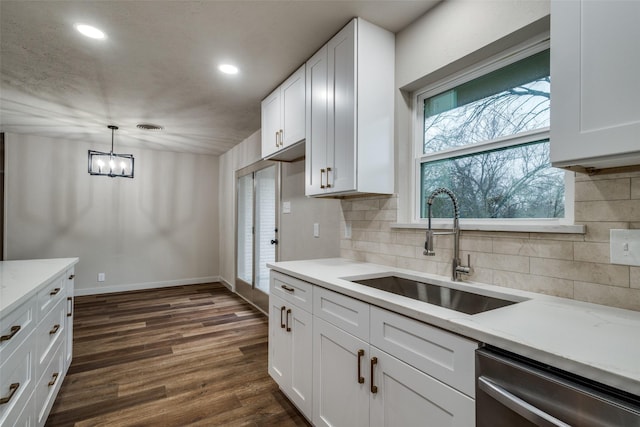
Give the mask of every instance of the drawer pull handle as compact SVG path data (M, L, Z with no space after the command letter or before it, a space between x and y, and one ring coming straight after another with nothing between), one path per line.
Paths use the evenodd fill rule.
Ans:
M12 326L10 329L10 334L0 336L0 342L8 341L9 340L14 337L21 328L20 324L16 326Z
M282 306L280 310L280 326L283 330L286 326L283 319L283 315L286 308L285 306Z
M287 286L288 285L283 285L280 287L286 291L292 293L296 290L295 289Z
M71 274L68 278L68 280L73 280L75 278L75 274Z
M0 399L0 405L8 403L12 398L15 393L18 389L20 385L20 383L11 383L9 387L10 392L8 396L1 398Z
M371 386L370 390L372 394L374 394L378 392L378 387L374 385L374 367L378 362L378 361L377 357L372 357L371 360L371 373L370 371L371 377L370 375Z
M50 292L50 296L52 296L56 295L60 292L61 288L56 288Z
M55 324L51 330L49 332L50 335L56 334L60 327L60 325L59 324Z
M48 382L48 386L50 387L54 385L56 382L59 376L59 373L55 373L52 375L52 379Z
M73 298L71 297L67 297L68 308L67 317L71 317L73 314Z
M363 349L359 349L357 353L357 366L358 378L358 382L359 384L363 384L365 380L361 373L361 359L364 355L364 351Z
M292 311L291 309L287 309L286 314L286 331L289 332L291 331L291 328L289 324L289 318Z

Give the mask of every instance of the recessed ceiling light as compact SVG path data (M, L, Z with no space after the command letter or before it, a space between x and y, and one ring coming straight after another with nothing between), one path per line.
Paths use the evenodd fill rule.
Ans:
M237 74L239 71L237 67L233 65L229 64L220 64L218 68L222 73L229 74L234 75L232 74Z
M106 39L106 34L102 31L97 28L84 24L76 24L75 27L80 33L88 37L95 39Z

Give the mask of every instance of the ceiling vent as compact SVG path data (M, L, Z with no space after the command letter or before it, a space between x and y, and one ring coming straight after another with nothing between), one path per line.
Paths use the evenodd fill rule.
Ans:
M139 130L140 129L144 130L157 131L165 129L161 126L153 124L147 123L141 123L136 126Z

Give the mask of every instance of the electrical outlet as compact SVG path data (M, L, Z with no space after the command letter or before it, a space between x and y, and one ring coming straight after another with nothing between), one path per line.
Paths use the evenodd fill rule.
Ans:
M282 204L282 213L285 214L290 214L291 212L291 202L289 201L284 201Z
M350 222L346 222L345 225L344 234L344 238L347 239L351 239L352 237L352 227Z
M104 282L106 277L105 273L98 273L98 279L97 277L98 282Z

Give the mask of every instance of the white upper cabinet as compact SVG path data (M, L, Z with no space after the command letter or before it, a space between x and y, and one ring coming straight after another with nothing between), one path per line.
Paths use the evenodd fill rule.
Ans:
M374 193L389 194L394 191L393 150L394 81L395 38L393 34L357 17L345 27L314 55L306 63L306 163L305 168L306 194L313 196L346 195L362 193Z
M303 65L266 98L262 101L261 108L262 144L262 157L279 160L292 160L304 156L304 145L293 146L305 139L305 66Z
M551 161L554 166L581 170L640 165L640 48L637 44L640 40L640 1L614 1L592 0L578 1L552 0L551 5L551 71L552 93L551 126Z

